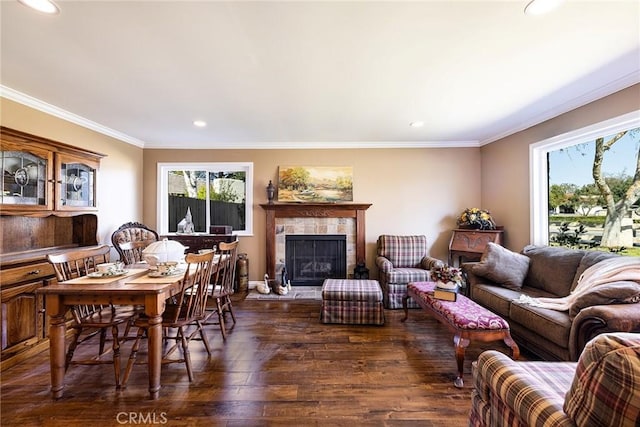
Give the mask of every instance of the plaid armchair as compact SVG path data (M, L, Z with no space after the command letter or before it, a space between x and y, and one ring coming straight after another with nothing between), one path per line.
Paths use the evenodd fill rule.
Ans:
M409 235L405 236L387 235L380 235L377 242L377 250L376 265L379 271L379 279L383 294L384 308L395 309L402 309L402 302L407 293L407 286L409 282L429 280L429 270L435 266L444 264L443 262L427 255L427 240L425 235ZM407 302L410 308L419 308L416 302L411 299Z
M610 333L598 335L588 343L577 362L515 361L495 350L487 350L472 364L474 383L469 423L469 427L509 426L514 427L573 426L637 426L640 419L640 366L640 335L633 333Z

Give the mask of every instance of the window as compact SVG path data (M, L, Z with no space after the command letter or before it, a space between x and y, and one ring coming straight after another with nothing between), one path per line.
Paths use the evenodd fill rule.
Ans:
M158 163L158 224L160 235L185 231L182 220L190 213L195 233L208 233L211 225L227 225L232 227L233 234L242 235L252 235L252 214L253 163Z
M550 152L583 143L593 141L597 138L615 134L619 132L640 127L640 110L625 115L541 141L530 146L530 186L531 226L530 235L532 243L538 245L547 245L549 241L549 194L548 156Z

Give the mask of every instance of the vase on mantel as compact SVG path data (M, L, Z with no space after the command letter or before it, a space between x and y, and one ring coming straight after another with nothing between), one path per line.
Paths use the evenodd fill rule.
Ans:
M273 204L273 202L275 194L275 187L272 182L272 180L269 180L269 182L266 188L268 202L269 204Z

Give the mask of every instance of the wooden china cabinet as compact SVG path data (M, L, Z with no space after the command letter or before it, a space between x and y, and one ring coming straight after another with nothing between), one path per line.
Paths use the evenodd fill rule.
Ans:
M1 341L0 370L3 370L48 347L46 309L43 297L35 291L56 281L53 269L46 259L48 253L72 250L79 247L97 245L97 225L96 180L102 154L77 148L69 145L0 126L0 166L2 174L0 201L0 217L2 232L0 244L0 323Z

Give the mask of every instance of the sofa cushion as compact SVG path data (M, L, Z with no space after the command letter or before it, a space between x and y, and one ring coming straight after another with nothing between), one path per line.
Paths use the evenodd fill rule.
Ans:
M430 272L431 271L417 268L396 268L391 271L383 273L386 277L388 283L408 284L409 282L420 281L430 281Z
M603 305L640 302L640 283L631 281L619 281L593 287L587 292L578 296L569 309L569 314L571 318L575 317L582 309L588 307L596 305Z
M513 321L525 326L529 329L542 336L551 342L562 348L568 348L569 338L571 327L571 320L567 312L562 312L554 310L537 307L513 301L510 306L509 321Z
M540 289L530 288L523 288L519 291L512 290L498 285L486 284L478 284L473 285L471 297L474 301L496 313L508 319L510 312L510 305L513 300L518 300L521 294L524 293L534 298L543 297L552 297L553 295Z
M519 297L520 293L516 291L499 286L483 284L474 285L472 292L472 300L489 309L495 313L505 318L508 318L511 301Z
M592 426L603 425L629 426L636 425L640 419L640 365L640 335L631 333L613 333L599 335L588 343L579 359L572 385L565 396L564 409L568 416L578 425Z
M493 242L489 242L485 250L479 263L474 264L470 269L475 275L486 278L500 285L510 289L517 290L521 288L529 266L529 259L527 256L513 252Z
M593 250L594 251L586 251L579 264L576 271L571 288L571 292L575 289L581 276L585 271L585 270L599 262L612 257L618 257L619 255L610 252L606 252Z
M555 295L561 297L567 296L570 291L576 271L585 252L580 250L575 250L562 247L540 246L529 245L524 248L522 253L530 258L529 270L524 281L525 285L542 289Z

